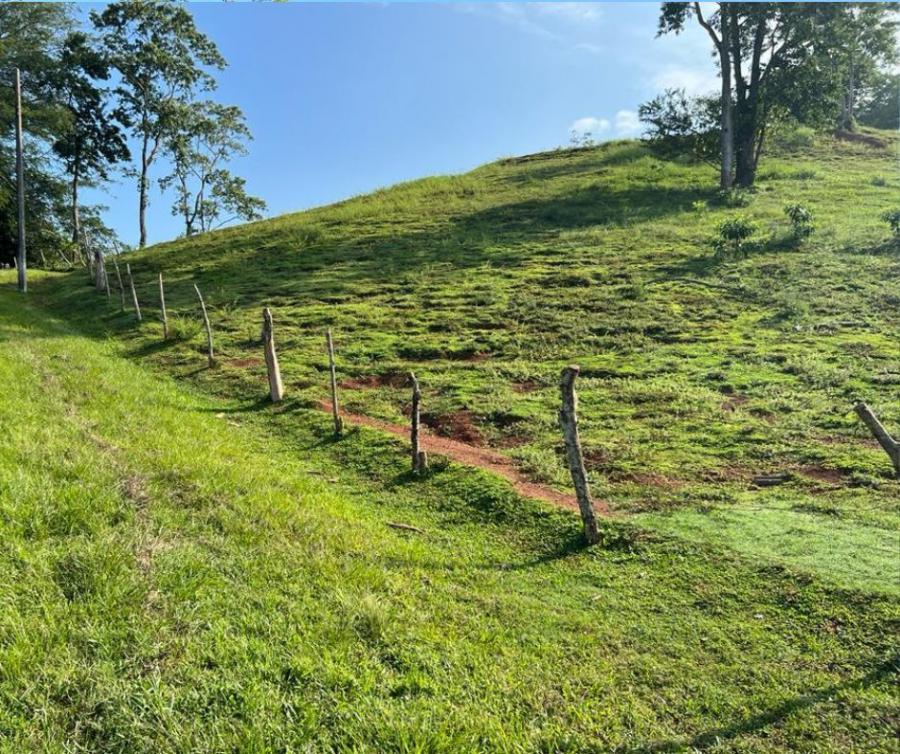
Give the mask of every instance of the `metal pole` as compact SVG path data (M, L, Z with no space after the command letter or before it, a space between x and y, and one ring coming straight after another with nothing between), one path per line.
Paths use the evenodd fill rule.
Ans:
M23 140L20 70L17 68L15 72L16 120L16 159L17 181L18 227L17 263L18 277L18 287L21 292L27 292L26 260L25 219L25 196Z

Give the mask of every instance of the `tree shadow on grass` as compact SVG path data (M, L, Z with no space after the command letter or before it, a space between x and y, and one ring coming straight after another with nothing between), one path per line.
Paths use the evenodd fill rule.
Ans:
M742 721L733 724L711 729L688 739L660 741L621 750L622 754L665 754L688 751L699 751L745 734L752 734L779 723L794 713L832 699L841 692L862 690L897 673L900 668L900 654L895 654L858 679L836 684L789 699L771 708Z

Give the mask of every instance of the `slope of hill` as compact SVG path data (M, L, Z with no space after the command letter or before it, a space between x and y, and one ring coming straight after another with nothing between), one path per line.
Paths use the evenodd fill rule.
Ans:
M841 585L897 590L893 573L900 491L886 458L850 410L858 397L872 404L889 427L900 427L900 297L889 281L900 279L900 257L879 217L897 198L896 137L881 135L883 145L826 140L785 149L764 162L757 191L734 201L716 195L713 169L679 159L662 159L637 142L619 142L588 150L566 150L499 161L462 176L424 179L320 209L162 245L129 257L149 321L137 329L131 316L87 293L80 274L57 280L47 288L48 302L99 331L125 337L133 351L221 396L255 399L263 395L259 327L261 306L272 306L284 375L292 405L314 407L327 397L323 343L326 327L335 330L343 405L350 411L402 424L409 399L405 373L413 368L424 388L425 421L436 433L506 453L532 478L567 489L556 420L558 370L568 362L579 362L582 433L593 489L614 510L638 516L646 526L729 545L743 553L810 570ZM718 258L712 250L717 227L724 219L747 215L760 229L742 258ZM192 283L197 281L210 304L219 358L217 369L197 372L202 344ZM165 273L177 340L160 344L154 280L159 269ZM817 232L800 244L791 241L783 208L798 202L812 209ZM782 486L757 490L753 478L772 471L788 475Z
M717 549L643 533L621 522L604 524L602 545L584 550L574 516L517 498L503 481L460 466L440 466L426 479L412 479L396 443L363 428L334 443L323 416L292 405L265 411L256 400L214 398L135 364L135 345L146 355L160 346L87 336L15 293L10 272L0 273L0 428L0 751L165 753L241 751L378 752L676 752L893 752L896 597L843 589Z

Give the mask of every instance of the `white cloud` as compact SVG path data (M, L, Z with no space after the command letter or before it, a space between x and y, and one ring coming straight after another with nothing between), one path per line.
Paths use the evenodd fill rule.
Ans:
M653 85L657 90L672 89L684 89L687 95L692 96L708 94L719 89L719 82L717 74L709 68L694 68L677 65L669 65L653 77Z
M604 52L604 48L600 45L586 42L582 42L576 44L573 48L575 51L586 52L593 55L598 55Z
M561 2L555 3L532 3L524 6L532 8L540 15L559 18L572 23L594 23L600 20L603 16L602 3Z
M577 3L573 2L549 3L527 2L523 3L507 2L486 2L482 3L459 3L452 5L456 11L494 18L530 34L552 40L565 45L572 41L573 29L595 24L602 19L603 11L600 3ZM589 42L575 44L574 48L595 52L600 48Z
M589 134L595 137L611 129L611 124L609 120L604 118L588 117L583 117L572 123L569 129L571 133L581 136Z
M638 115L635 111L625 110L619 110L615 116L615 129L618 134L625 135L636 134L641 128L641 124Z

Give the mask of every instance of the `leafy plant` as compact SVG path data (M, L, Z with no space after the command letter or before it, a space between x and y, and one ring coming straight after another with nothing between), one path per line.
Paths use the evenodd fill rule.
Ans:
M900 209L884 212L881 217L884 221L889 224L893 235L896 239L900 239Z
M811 211L803 205L799 204L792 204L784 207L784 212L788 217L792 226L792 235L795 240L800 240L809 236L814 232L815 228Z
M745 241L753 235L757 229L756 225L744 216L738 216L723 222L719 227L720 238L716 243L716 255L723 255L729 253L739 255L743 250Z

